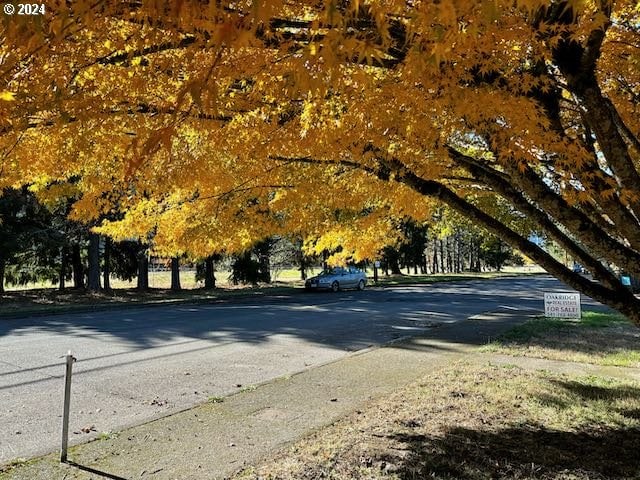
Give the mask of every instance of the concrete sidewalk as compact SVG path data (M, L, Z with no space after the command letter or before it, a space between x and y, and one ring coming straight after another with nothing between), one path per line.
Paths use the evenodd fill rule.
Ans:
M501 310L459 322L435 327L419 338L411 338L383 347L361 351L335 362L272 381L222 399L214 399L209 403L114 434L108 438L73 447L68 456L73 465L59 465L57 453L36 459L0 475L1 480L28 479L66 480L79 479L222 479L245 466L253 464L272 452L364 405L371 400L388 394L472 352L475 347L486 343L507 329L539 313L519 310Z

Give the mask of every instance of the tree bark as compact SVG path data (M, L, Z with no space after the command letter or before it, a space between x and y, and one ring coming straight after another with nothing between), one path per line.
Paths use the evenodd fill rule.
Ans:
M259 255L259 271L261 280L267 283L271 283L270 260L270 255L267 253Z
M440 200L454 210L504 241L536 262L561 281L596 300L621 312L636 325L640 327L640 299L637 298L618 281L611 281L609 286L591 281L579 274L573 272L535 244L514 231L494 217L484 212L474 205L466 201L445 185L433 180L427 180L420 177L396 159L387 159L383 157L378 160L378 167L374 168L347 161L319 162L344 165L360 169L376 176L384 181L394 180L407 186L423 196ZM302 161L309 163L314 160L302 159ZM592 263L597 262L592 256ZM585 251L584 256L588 257Z
M138 264L137 281L137 290L143 292L149 291L149 263L146 248L141 247L141 248L137 255Z
M97 292L101 290L100 277L100 237L98 234L90 232L89 235L88 262L87 277L87 290L91 292Z
M420 178L405 167L396 170L396 180L412 188L422 195L439 199L459 213L463 215L484 228L526 255L544 268L551 274L568 285L602 303L612 307L627 316L635 325L640 326L640 300L618 282L615 289L589 280L579 274L573 272L542 249L506 226L496 219L460 197L447 187L437 182Z
M181 291L180 274L180 262L179 257L173 257L171 260L171 291Z
M74 289L84 289L85 285L84 278L84 269L81 256L81 251L79 243L73 243L72 248L71 257L73 276Z
M401 275L402 273L400 267L398 255L395 250L390 250L387 256L386 263L392 275Z
M208 290L216 288L216 281L215 274L214 261L212 257L207 257L204 262L205 269L204 270L204 288Z
M535 219L546 229L551 228L550 234L562 233L556 224L561 223L590 250L598 256L613 260L615 264L640 277L640 254L621 243L600 228L585 214L569 204L560 196L554 192L528 167L522 169L508 168L516 185L509 182L497 171L486 165L482 165L474 159L450 148L449 152L452 159L469 171L472 175L509 201L522 212ZM586 268L595 269L594 258L587 258L584 251L580 252L574 241L568 241L564 248L569 248L569 244L573 244L571 253L582 261L592 263ZM532 201L528 201L523 195L523 191ZM567 234L560 234L563 238L568 239Z
M111 270L110 259L111 255L112 241L110 237L105 237L104 251L104 255L103 262L104 260L103 273L103 283L104 289L108 291L111 290L110 281Z
M596 72L607 30L613 23L611 18L613 2L600 2L599 14L603 14L606 22L589 32L585 40L578 41L567 33L556 44L553 50L553 59L566 81L566 88L575 95L580 105L583 121L594 134L603 158L614 175L621 190L633 191L640 183L640 174L631 155L628 142L637 149L640 141L627 127L612 102L604 96L599 84ZM565 5L560 10L552 8L546 11L546 21L561 24L575 21L560 12L567 7L568 2L559 2L557 6ZM629 198L629 205L636 218L640 218L640 201L635 195Z
M594 257L560 229L547 213L529 202L520 191L512 186L497 173L489 168L480 168L474 160L457 153L456 158L463 162L470 173L489 186L496 192L509 201L512 205L535 221L556 241L587 268L608 287L615 289L619 288L619 280ZM605 255L603 249L596 249L595 251ZM600 239L592 239L588 245ZM610 236L609 240L615 242Z

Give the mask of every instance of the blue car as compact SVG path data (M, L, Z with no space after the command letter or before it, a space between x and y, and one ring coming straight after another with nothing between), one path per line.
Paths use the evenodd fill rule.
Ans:
M306 280L305 285L305 289L310 290L330 290L334 292L348 288L355 288L363 291L367 283L367 277L365 273L355 267L334 267Z

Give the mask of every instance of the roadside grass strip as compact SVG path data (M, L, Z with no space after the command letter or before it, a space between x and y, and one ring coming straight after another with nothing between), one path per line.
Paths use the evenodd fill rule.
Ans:
M612 380L590 376L570 376L539 371L533 372L512 366L504 367L486 363L475 365L466 360L425 378L420 382L375 403L296 443L287 450L258 466L240 471L233 479L393 479L567 479L578 480L638 478L640 473L640 384L630 380Z
M514 328L479 350L483 352L585 363L607 366L640 367L640 329L630 324L625 318L618 314L586 311L581 319L563 319L539 317L531 320L520 326Z

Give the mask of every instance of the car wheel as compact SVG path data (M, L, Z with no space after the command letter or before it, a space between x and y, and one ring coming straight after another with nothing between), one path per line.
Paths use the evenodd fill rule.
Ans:
M338 292L339 290L339 283L336 281L334 281L331 286L331 290L334 292Z
M365 289L365 284L364 280L360 280L357 286L357 288L360 292L361 291Z

